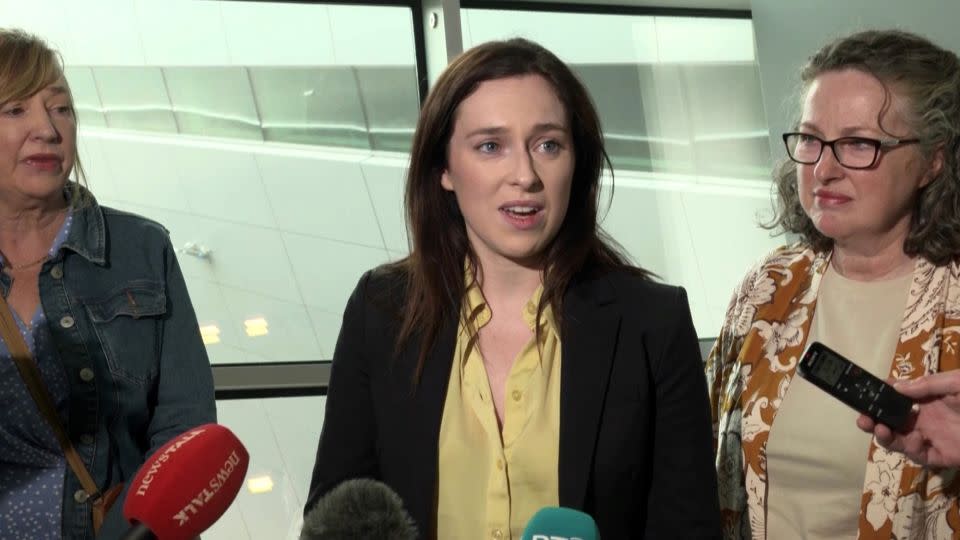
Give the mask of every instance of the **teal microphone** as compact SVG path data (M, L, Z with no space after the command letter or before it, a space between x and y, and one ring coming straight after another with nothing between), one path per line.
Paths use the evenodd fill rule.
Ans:
M539 510L530 520L524 530L521 540L600 540L600 535L596 523L590 515L570 508L554 507L546 507Z

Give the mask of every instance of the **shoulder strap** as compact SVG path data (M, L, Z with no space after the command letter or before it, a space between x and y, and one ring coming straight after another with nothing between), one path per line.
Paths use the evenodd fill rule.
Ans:
M71 468L78 478L81 485L94 503L100 499L101 494L79 455L69 438L56 410L54 403L41 377L40 373L16 322L6 300L0 294L0 333L22 378L42 415L52 429Z

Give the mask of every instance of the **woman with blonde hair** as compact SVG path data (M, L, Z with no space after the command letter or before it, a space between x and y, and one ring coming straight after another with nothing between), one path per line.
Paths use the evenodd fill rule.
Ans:
M153 450L192 426L215 421L212 375L194 312L168 235L161 225L135 215L100 206L84 184L77 154L77 125L72 96L56 52L38 38L21 31L0 29L0 285L4 299L0 306L0 466L0 539L93 538L97 527L101 537L118 538L126 528L121 512L124 495L119 492ZM116 500L104 516L108 501ZM78 181L69 177L76 170Z

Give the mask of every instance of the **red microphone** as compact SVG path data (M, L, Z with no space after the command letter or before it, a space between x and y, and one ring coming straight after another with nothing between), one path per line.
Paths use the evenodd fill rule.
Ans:
M192 428L171 440L155 452L146 462L130 484L123 509L123 515L133 526L123 538L127 539L188 540L196 537L219 519L231 504L241 488L249 463L248 452L236 436L226 427L211 423Z

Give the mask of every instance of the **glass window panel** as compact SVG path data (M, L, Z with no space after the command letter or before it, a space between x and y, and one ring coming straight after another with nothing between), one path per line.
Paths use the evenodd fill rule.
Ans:
M261 115L263 132L266 140L318 145L341 146L370 149L370 144L366 121L360 103L356 75L351 67L288 68L284 67L250 67L251 80L257 105Z
M250 460L244 483L235 500L220 519L202 535L204 540L297 540L300 536L300 530L326 404L325 396L260 398L256 399L217 400L218 421L236 434L248 451Z
M753 53L752 25L749 20L588 14L552 13L469 9L462 16L466 48L478 44L472 39L506 39L520 35L534 40L559 54L581 77L595 101L602 120L612 162L616 168L640 171L761 179L769 178L770 149L753 141L767 136L757 66ZM616 50L598 46L570 47L568 35L579 34L578 43L620 43ZM713 157L729 158L718 164Z
M103 113L98 93L91 69L86 67L65 67L64 74L73 96L78 124L83 127L106 127L106 119Z
M246 68L242 67L168 67L163 70L177 122L181 133L259 140L263 139Z
M770 173L770 157L768 131L763 109L757 104L762 103L758 66L754 63L735 63L691 64L680 66L687 94L690 123L694 134L696 169L705 175L762 178L768 178Z
M641 81L635 67L618 64L580 64L572 67L591 90L591 96L596 104L605 133L607 144L607 150L615 167L649 171L654 170L651 151L651 142L645 134L649 131L644 113L645 105L639 99Z
M356 67L356 73L369 127L370 139L374 149L392 151L409 152L418 115L419 102L416 70L412 67L379 66L375 67Z
M161 69L157 67L139 66L126 66L118 67L102 66L93 68L93 72L99 91L108 126L112 128L165 132L178 133L176 121L172 113L169 99Z

